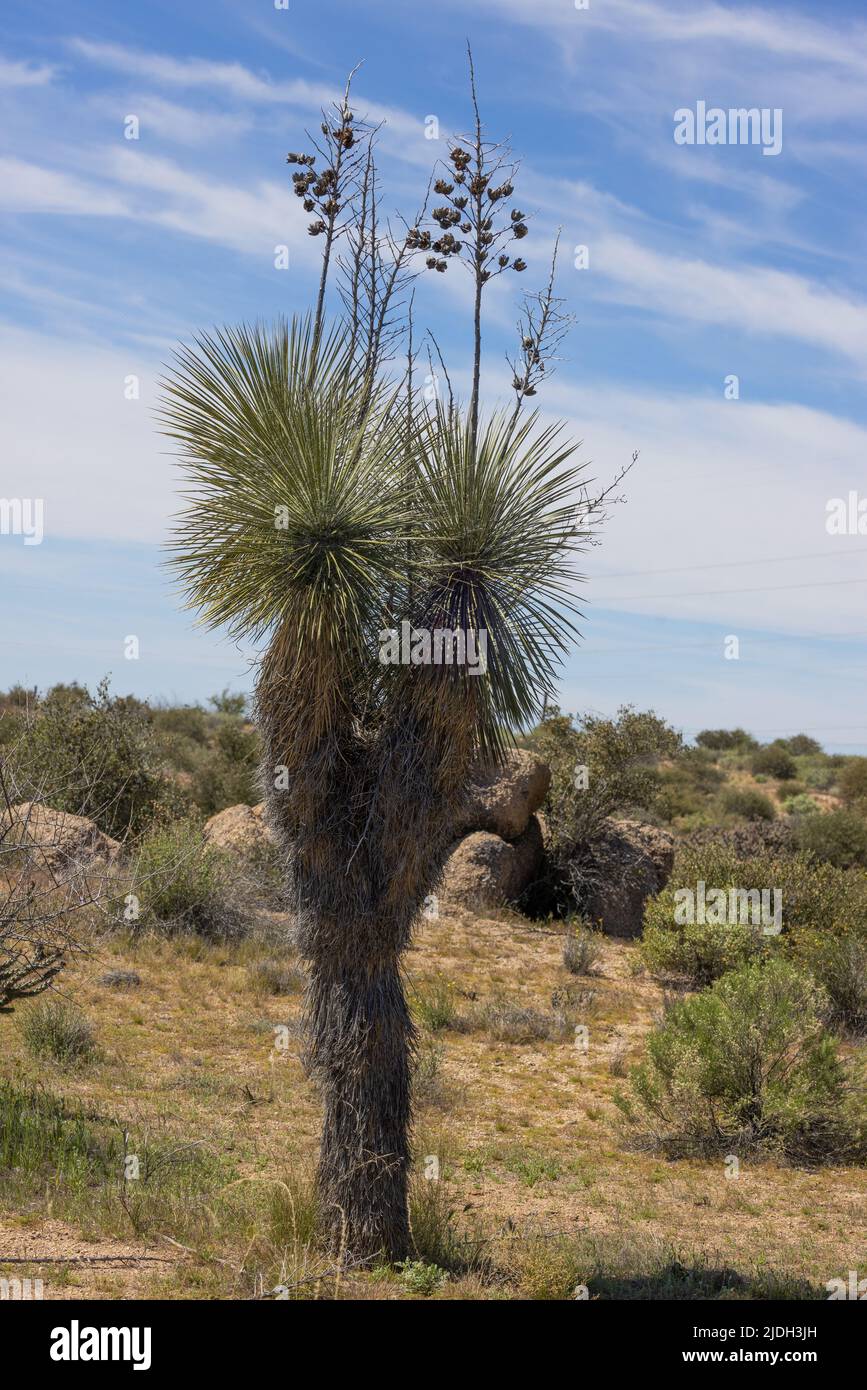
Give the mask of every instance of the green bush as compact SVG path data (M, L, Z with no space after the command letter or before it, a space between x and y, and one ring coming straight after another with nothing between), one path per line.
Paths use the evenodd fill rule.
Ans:
M776 813L774 805L769 798L754 789L730 787L724 792L721 799L722 808L726 814L737 815L751 821L764 820L769 821L775 819Z
M549 872L546 883L538 885L530 911L563 913L581 906L583 873L587 863L593 864L592 847L604 833L606 820L618 811L639 809L653 814L660 785L659 762L679 755L682 743L680 735L652 711L638 712L628 705L620 708L614 720L585 715L578 726L555 707L527 740L551 768L551 783L545 807Z
M830 1005L828 1021L832 1026L845 1032L862 1035L867 1033L867 943L850 934L839 936L816 931L803 931L795 939L795 951L798 957L811 971L825 991Z
M111 697L105 679L93 697L81 685L54 686L37 706L9 756L16 797L26 801L37 795L55 809L92 818L105 833L117 838L140 834L161 808L178 806L178 792L160 769L158 752L144 707L130 697Z
M852 1085L834 1039L822 1028L827 999L810 975L783 959L747 965L723 977L708 991L675 1004L648 1041L648 1060L631 1072L632 1098L619 1098L624 1113L669 1155L747 1154L755 1151L775 1153L794 1161L819 1162L863 1161L867 1156L867 1116L863 1091Z
M757 747L755 739L740 727L732 730L703 730L696 735L696 743L699 747L717 751L742 750L751 750Z
M867 799L867 757L853 757L848 759L840 771L837 779L841 795L849 803Z
M800 819L795 829L796 842L801 849L839 868L848 868L854 865L867 865L867 821L854 811L843 809L819 814L809 815Z
M19 1027L27 1049L37 1058L50 1059L65 1065L79 1065L91 1060L95 1051L95 1041L92 1025L79 1011L62 1000L50 999L35 1002L20 1014Z
M793 758L781 744L771 744L759 749L753 756L751 760L751 769L754 774L770 776L782 780L787 780L795 778L797 774L797 767Z
M830 791L836 784L840 775L832 757L825 755L821 757L810 757L798 759L798 778L805 784L808 789L818 791Z
M154 729L162 741L174 737L189 740L197 744L204 745L208 739L208 715L199 705L193 706L158 706L151 710L151 721Z
M203 840L200 824L193 820L179 820L154 826L141 841L134 865L132 889L140 904L139 926L153 926L168 932L191 932L213 940L224 940L244 935L247 925L246 917L235 900L233 866L228 856Z
M805 734L801 733L788 738L779 740L779 745L783 747L794 757L821 755L823 751L821 746L816 740Z
M724 780L724 774L715 761L712 753L703 748L685 748L680 753L672 766L661 768L658 774L658 785L652 809L663 819L670 822L678 818L695 815L708 805L711 797Z
M772 849L743 856L731 841L715 840L680 844L669 882L661 893L646 902L640 958L654 975L678 978L696 987L703 987L730 970L777 949L777 943L788 950L789 937L801 930L819 930L830 935L853 935L867 942L867 874L858 869L844 870L804 853L791 854ZM708 888L779 889L782 900L783 936L764 936L760 927L709 924L679 925L676 921L676 892L683 887L695 891L700 879Z

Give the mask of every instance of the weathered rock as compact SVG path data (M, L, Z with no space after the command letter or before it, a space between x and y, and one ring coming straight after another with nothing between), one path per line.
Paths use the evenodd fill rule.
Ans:
M591 921L598 923L606 934L622 937L634 937L641 933L645 901L664 887L671 873L674 857L675 841L669 833L656 827L630 820L611 820L606 835L592 847L592 867L584 909Z
M244 855L252 854L273 844L273 836L263 816L264 802L254 806L241 804L226 808L208 820L204 828L205 838L216 847Z
M103 833L91 819L61 811L41 803L25 802L16 805L2 816L2 829L6 845L16 844L32 853L36 868L54 872L73 866L82 867L89 862L105 865L114 861L121 849L119 842Z
M541 863L543 847L542 835L537 819L533 815L520 836L511 843L490 831L477 831L460 840L453 848L445 867L440 892L445 901L473 909L501 907L518 899L531 882Z
M510 750L504 767L492 770L478 770L473 775L468 803L459 823L460 831L489 831L506 840L516 840L527 828L531 816L541 805L547 794L551 778L550 769L539 757L525 750Z

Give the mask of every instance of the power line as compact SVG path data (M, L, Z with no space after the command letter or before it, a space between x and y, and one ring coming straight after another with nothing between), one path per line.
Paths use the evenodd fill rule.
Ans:
M867 548L860 547L856 549L802 553L803 554L774 557L764 557L739 561L713 562L700 565L647 570L643 571L631 571L599 575L600 579L628 577L641 577L662 574L693 572L716 568L730 568L817 558L838 558L851 555L867 554Z
M758 586L734 589L667 593L660 594L654 593L619 595L597 595L593 598L594 603L666 599L678 599L719 595L731 595L803 589L810 589L862 583L867 583L867 575L864 578L832 581L814 581L795 584L771 586Z

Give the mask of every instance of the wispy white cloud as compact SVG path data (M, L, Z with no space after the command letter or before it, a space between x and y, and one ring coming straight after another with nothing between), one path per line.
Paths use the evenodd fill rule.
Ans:
M751 334L799 340L849 358L863 373L867 373L867 303L861 299L825 289L803 276L758 266L720 266L693 256L655 251L628 237L614 234L603 236L596 250L595 264L601 276L611 283L610 297L672 318L712 324L727 324Z
M87 216L131 216L131 204L118 194L79 177L14 158L0 158L0 208L8 212L61 214Z
M218 144L223 148L227 140L234 140L250 131L255 123L252 117L240 112L230 112L209 108L196 108L144 93L129 93L121 103L117 98L101 95L92 101L92 108L114 119L119 129L122 122L130 115L136 116L139 122L140 138L146 142L149 137L156 136L166 143L187 146L199 146Z
M50 65L41 65L11 60L0 57L0 88L33 87L40 87L49 84L53 79L56 69Z

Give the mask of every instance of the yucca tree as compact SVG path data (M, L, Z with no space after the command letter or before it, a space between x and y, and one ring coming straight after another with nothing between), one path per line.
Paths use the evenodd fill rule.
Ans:
M359 381L344 351L345 331L318 338L308 322L221 331L181 351L164 384L163 428L178 444L188 479L187 507L177 526L174 561L189 600L206 622L265 643L257 681L257 709L264 742L263 782L270 821L283 849L298 916L300 947L309 964L308 1055L325 1103L319 1174L321 1203L333 1242L355 1259L406 1257L411 1248L407 1206L414 1030L404 996L400 961L425 898L436 889L475 759L501 759L511 730L533 721L571 634L571 559L585 538L571 445L532 416L517 428L507 414L482 424L474 442L471 424L454 411L416 418L407 460L405 411L384 388ZM479 675L459 664L382 664L382 637L406 618L415 629L487 633L487 672Z

